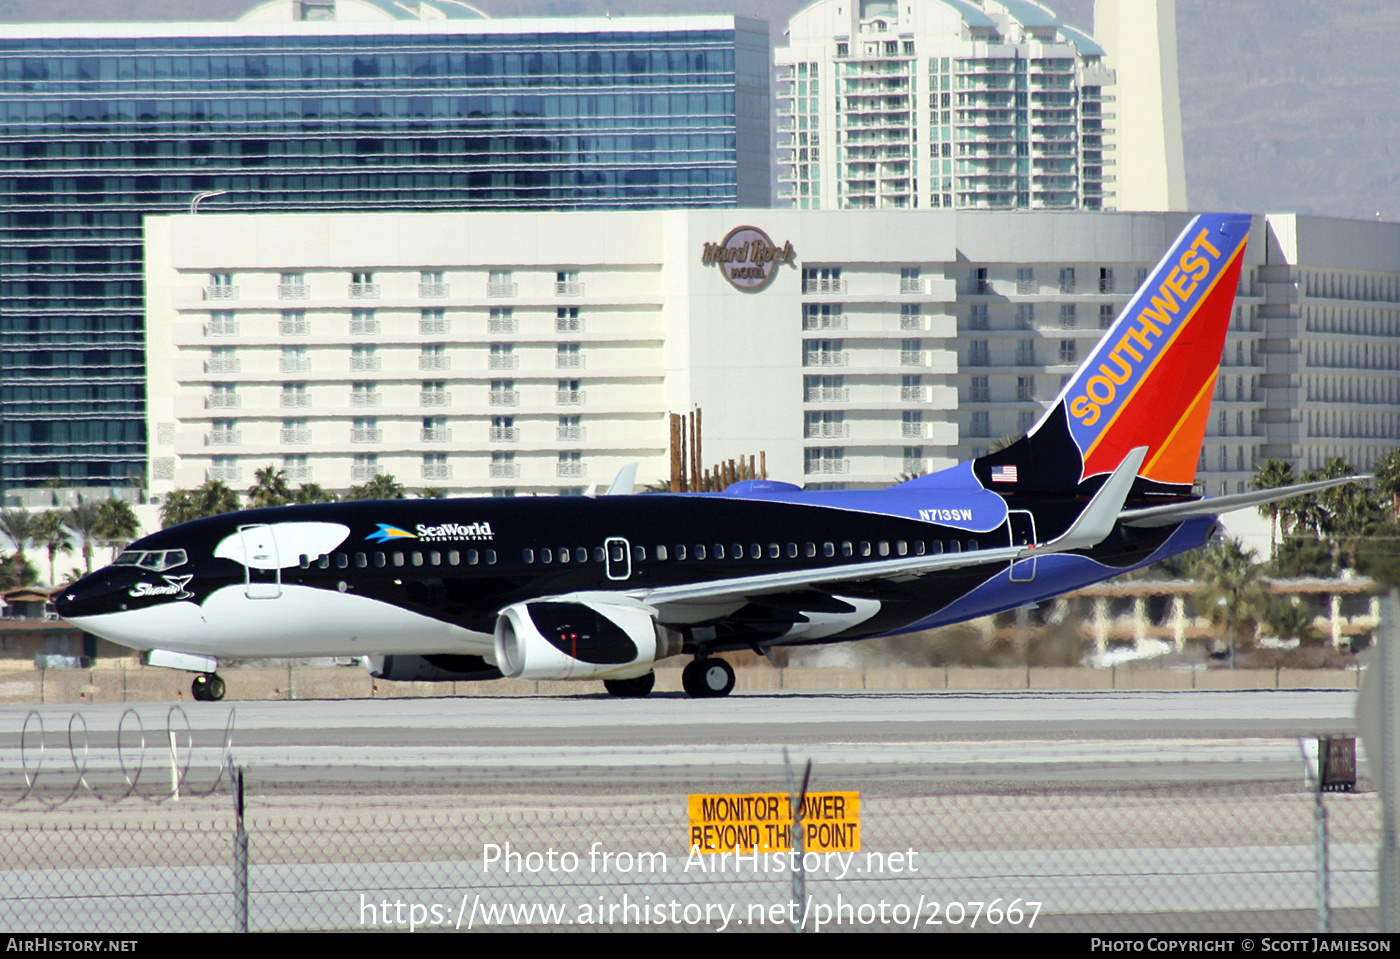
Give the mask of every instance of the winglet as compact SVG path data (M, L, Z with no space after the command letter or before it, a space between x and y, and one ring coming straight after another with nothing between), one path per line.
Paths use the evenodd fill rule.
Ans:
M634 462L625 465L621 468L612 483L603 495L631 495L635 489L635 482L638 469L638 464Z
M1039 551L1061 552L1092 547L1103 541L1112 531L1149 450L1146 445L1132 448L1096 493L1074 522L1063 534L1037 550L1028 550L1027 554Z

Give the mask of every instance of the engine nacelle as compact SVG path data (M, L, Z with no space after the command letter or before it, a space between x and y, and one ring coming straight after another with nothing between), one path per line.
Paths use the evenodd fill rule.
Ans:
M651 671L655 661L681 652L683 638L675 631L656 623L647 609L605 602L582 601L536 601L514 604L501 611L495 631L496 660L504 677L551 680L599 678L622 679L641 676Z
M444 654L423 655L401 655L369 656L363 658L364 666L372 677L404 682L427 681L437 682L491 680L501 678L501 671L481 657L475 656Z

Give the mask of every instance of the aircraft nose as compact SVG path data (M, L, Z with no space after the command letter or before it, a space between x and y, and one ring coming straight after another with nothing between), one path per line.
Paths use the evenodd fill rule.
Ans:
M126 608L124 601L128 591L139 578L139 574L130 568L108 567L83 577L60 592L54 599L55 609L60 617L68 620L120 611Z

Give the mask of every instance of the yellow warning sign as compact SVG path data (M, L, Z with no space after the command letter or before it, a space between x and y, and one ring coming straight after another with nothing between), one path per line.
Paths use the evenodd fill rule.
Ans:
M693 794L689 796L689 846L704 853L789 851L793 849L792 832L794 820L791 797L783 792L762 794ZM802 827L802 850L816 852L860 852L859 792L810 793L803 799L799 817Z

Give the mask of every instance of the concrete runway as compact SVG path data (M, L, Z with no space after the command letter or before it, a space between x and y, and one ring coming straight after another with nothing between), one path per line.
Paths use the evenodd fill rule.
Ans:
M76 741L90 770L169 764L167 727L176 729L180 763L211 770L222 762L226 726L235 762L257 769L262 780L375 782L395 790L412 781L432 782L449 769L471 769L487 779L567 779L575 785L596 778L660 787L725 770L739 779L785 778L784 753L797 765L811 758L826 777L858 777L879 771L881 780L942 778L1135 781L1302 780L1302 752L1321 734L1351 734L1356 694L1336 691L1178 692L1098 692L966 692L752 693L711 701L672 695L625 701L602 695L529 698L467 698L165 705L0 707L0 776L11 777L19 768L19 744L24 737L31 767L41 740L50 776L75 767L68 745L68 726L75 712L80 716Z
M0 828L11 828L0 861L0 925L47 931L231 928L231 803L225 786L200 799L228 751L247 775L251 924L254 929L404 928L413 915L446 917L440 928L495 909L493 925L563 928L785 928L765 919L793 896L789 872L698 873L687 863L687 793L782 791L812 758L812 789L859 791L862 856L917 850L919 871L864 869L839 879L819 869L808 877L807 897L820 910L843 902L903 909L904 921L856 917L843 928L966 929L963 912L995 902L1041 914L1017 927L1069 931L1306 931L1316 928L1312 796L1303 781L1302 740L1353 729L1354 692L749 693L707 702L666 696L628 701L603 696L419 699L86 707L69 750L69 706L39 707L44 729L25 707L0 707ZM1376 805L1374 793L1331 796L1333 929L1374 929ZM576 871L487 870L487 844L540 854L547 848L575 852L585 865ZM669 858L661 875L592 866L587 858L593 852L664 852ZM180 801L114 800L137 768L140 797L164 799L170 780L169 728L177 732L177 764L190 769ZM44 744L39 788L25 796L21 740L31 774ZM639 903L692 913L625 912ZM81 762L95 798L79 784L73 760Z

